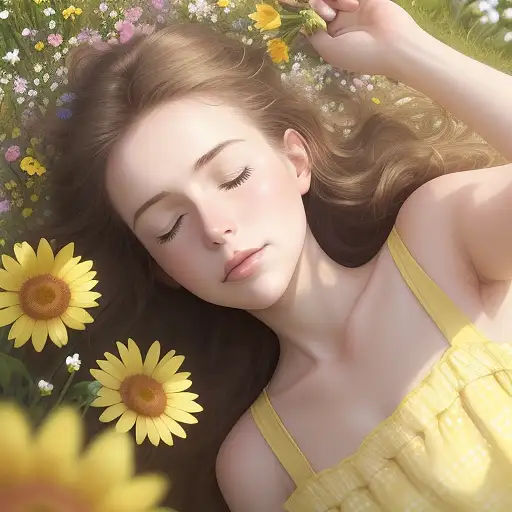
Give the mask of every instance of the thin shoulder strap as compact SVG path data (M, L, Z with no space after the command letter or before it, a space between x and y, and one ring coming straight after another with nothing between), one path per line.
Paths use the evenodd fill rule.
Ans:
M456 345L463 342L478 342L487 341L487 337L480 333L471 321L453 302L446 294L426 273L413 257L403 242L394 226L387 243L390 252L397 267L411 290L451 345Z
M285 427L271 403L265 389L251 408L252 415L259 430L281 464L291 477L295 483L298 488L315 474L308 461Z

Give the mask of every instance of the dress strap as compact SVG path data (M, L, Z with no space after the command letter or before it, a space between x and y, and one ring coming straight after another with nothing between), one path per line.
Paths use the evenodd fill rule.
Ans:
M298 488L309 479L316 474L306 458L282 422L271 403L265 389L251 407L251 411L255 422L262 435L283 467L288 472Z
M455 345L465 342L484 342L488 340L474 325L471 321L453 302L446 294L428 275L417 262L406 247L394 226L387 243L390 252L396 265L407 284L418 300L451 345Z

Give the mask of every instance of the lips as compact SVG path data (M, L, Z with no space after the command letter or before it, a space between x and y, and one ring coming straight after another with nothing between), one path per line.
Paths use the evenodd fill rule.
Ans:
M260 251L263 247L255 248L242 251L237 253L226 263L225 268L225 274L224 281L226 281L230 274L234 269L240 265L247 259L256 253Z

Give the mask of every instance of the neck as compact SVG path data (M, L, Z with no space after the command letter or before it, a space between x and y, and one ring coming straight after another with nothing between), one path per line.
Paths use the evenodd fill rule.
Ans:
M355 269L343 267L327 257L309 230L308 231L302 253L290 285L281 299L269 308L251 313L272 329L278 336L281 346L281 352L297 348L310 358L319 360L339 355L345 346L343 342L346 328L351 313L364 290L373 270L373 262Z

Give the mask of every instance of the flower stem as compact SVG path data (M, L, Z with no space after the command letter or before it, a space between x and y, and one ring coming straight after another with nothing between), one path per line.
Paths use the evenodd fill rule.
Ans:
M63 400L74 378L74 376L76 372L73 371L69 376L57 400L54 405L53 404L52 410L59 406Z

